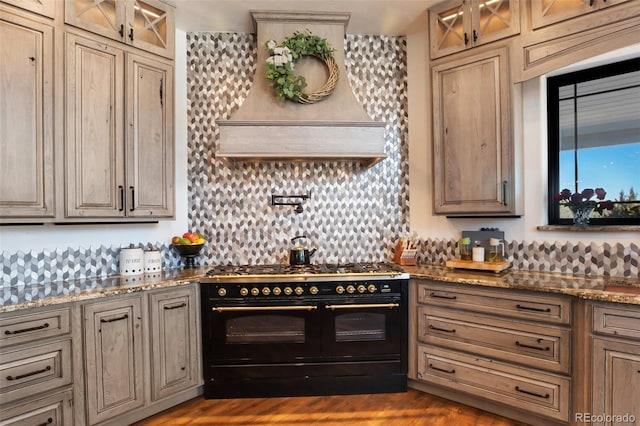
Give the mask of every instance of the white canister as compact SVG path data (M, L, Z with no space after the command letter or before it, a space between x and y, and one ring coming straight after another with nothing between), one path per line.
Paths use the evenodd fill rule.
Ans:
M140 248L121 248L120 253L119 261L120 274L124 276L128 276L142 274L144 271L144 251Z
M162 271L162 261L160 251L156 250L144 251L144 273L156 273Z
M480 246L474 246L472 250L472 260L475 262L484 262L484 247Z

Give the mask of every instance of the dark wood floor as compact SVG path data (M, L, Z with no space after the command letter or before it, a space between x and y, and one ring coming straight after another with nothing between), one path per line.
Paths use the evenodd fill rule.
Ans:
M201 397L189 401L136 424L136 426L201 425L229 426L260 425L295 426L318 425L326 426L337 425L368 425L401 426L418 425L443 426L524 426L521 423L414 390L410 390L406 393L309 397L228 399L222 400L206 400Z

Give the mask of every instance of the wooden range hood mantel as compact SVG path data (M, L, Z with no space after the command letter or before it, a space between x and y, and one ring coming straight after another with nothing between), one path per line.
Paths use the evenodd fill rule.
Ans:
M348 81L344 60L344 45L345 29L350 17L350 13L316 12L285 12L255 11L251 13L257 34L258 50L256 71L250 92L246 100L230 119L217 121L220 131L220 142L217 157L232 161L309 160L346 160L357 161L370 165L386 158L384 134L386 123L373 121L356 100ZM266 80L264 64L268 54L264 44L271 39L279 43L297 31L308 31L327 40L335 48L334 57L340 71L340 78L333 94L316 103L304 105L289 101L282 102L277 100ZM321 63L312 58L303 58L296 63L296 69L303 67L302 73L309 83L308 91L313 91L312 82L325 82L326 71Z

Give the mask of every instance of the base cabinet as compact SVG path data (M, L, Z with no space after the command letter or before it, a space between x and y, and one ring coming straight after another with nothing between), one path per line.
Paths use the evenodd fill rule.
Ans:
M460 397L461 402L468 403L470 398L478 403L477 407L485 409L483 402L502 406L504 410L496 409L501 414L518 413L525 422L533 424L565 424L570 421L571 394L572 302L568 297L543 295L502 289L489 289L473 286L440 283L427 280L412 280L417 287L416 328L417 364L416 379L431 387L437 387Z
M630 305L625 307L603 304L593 304L593 312L592 365L591 369L592 389L591 414L594 418L591 424L608 425L639 424L640 418L640 307Z
M156 401L180 391L199 384L199 349L197 335L198 314L196 303L195 286L152 294L149 296L150 306L151 348L152 400Z
M199 343L199 302L196 284L187 284L130 295L109 297L81 306L83 320L85 396L84 417L86 424L115 425L129 424L197 396L201 391L202 380Z
M144 405L143 376L143 349L142 328L146 323L142 317L142 297L121 298L90 304L83 306L85 351L85 365L87 412L89 424L95 424Z
M0 314L0 425L73 425L73 401L74 369L79 368L72 363L72 349L74 341L71 330L71 316L72 306L67 304L54 307L41 308Z

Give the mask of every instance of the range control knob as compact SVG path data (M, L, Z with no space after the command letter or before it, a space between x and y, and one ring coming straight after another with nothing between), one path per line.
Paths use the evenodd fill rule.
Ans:
M375 285L373 284L371 284L368 286L368 290L370 293L374 293L377 289Z
M249 292L248 289L243 287L243 288L240 289L240 295L243 296L247 296Z
M295 290L296 295L302 295L304 291L302 287L296 287Z
M293 291L290 287L285 287L284 290L284 294L287 295L291 295Z
M251 290L251 295L254 296L258 296L260 293L259 289L255 287L254 286Z
M345 292L345 288L341 285L338 285L336 288L336 293L341 294L343 294Z
M281 289L278 287L274 287L272 291L272 294L276 296L280 295L281 293Z
M267 296L271 293L271 289L267 287L264 287L262 290L262 294L266 296Z
M358 285L357 289L359 293L363 293L366 292L367 289L366 289L365 285L359 284L361 285Z
M224 297L227 293L226 289L224 288L219 288L218 290L218 294L220 297Z
M319 294L318 293L319 291L317 287L316 286L312 286L309 288L309 292L313 295Z
M348 285L346 289L347 293L351 294L355 292L356 290L356 288L352 285Z

